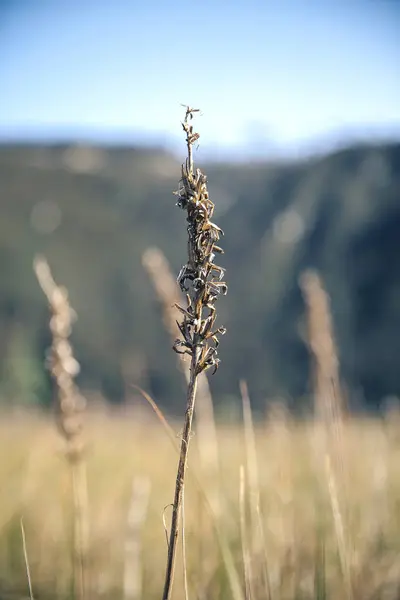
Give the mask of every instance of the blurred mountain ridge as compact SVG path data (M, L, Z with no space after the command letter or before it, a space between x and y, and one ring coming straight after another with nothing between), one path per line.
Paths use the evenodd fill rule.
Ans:
M224 406L237 396L238 378L246 378L256 406L262 407L267 398L284 397L292 408L307 406L310 391L308 354L301 335L304 325L304 308L298 284L299 274L307 267L318 268L330 295L343 376L352 404L375 409L387 395L400 395L400 372L397 365L400 348L400 263L396 260L400 247L400 143L374 144L365 143L297 161L198 164L208 174L210 194L216 205L215 220L225 231L224 245L229 295L219 304L220 321L229 327L221 347L222 368L211 381L216 402ZM163 405L173 410L183 405L183 381L175 366L176 361L152 287L141 265L141 254L150 246L158 246L165 253L175 274L186 259L186 226L184 213L177 209L172 191L177 188L181 162L161 147L100 146L89 144L0 144L0 360L1 377L0 396L19 399L22 394L21 381L29 388L29 372L35 386L49 340L47 306L32 272L32 260L37 251L46 255L57 281L66 285L79 317L72 334L77 357L83 367L79 382L86 389L100 389L111 402L124 400L131 382L147 388ZM41 381L38 402L45 398ZM26 370L26 377L18 377L19 367Z

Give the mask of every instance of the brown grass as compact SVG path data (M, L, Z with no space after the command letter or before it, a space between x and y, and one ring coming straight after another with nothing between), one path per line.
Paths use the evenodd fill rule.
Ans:
M318 272L308 271L301 276L301 284L307 308L309 344L313 359L314 403L316 422L316 449L319 469L326 479L326 486L330 501L335 528L339 558L346 589L345 593L347 600L354 600L354 588L352 563L353 559L345 506L349 476L344 455L343 415L343 404L339 372L339 360L333 330L329 299Z
M193 116L200 111L187 106L182 126L186 135L187 157L181 169L181 177L178 190L174 192L177 197L177 206L184 210L186 214L188 240L187 249L187 261L178 275L178 282L182 292L186 292L186 301L184 307L177 303L176 307L182 315L177 323L180 336L173 344L173 349L183 358L190 355L190 369L184 369L187 379L187 399L181 441L168 541L166 570L163 600L171 600L176 566L178 537L182 538L185 595L188 599L188 586L187 582L184 498L184 488L188 464L189 450L199 377L210 369L217 370L220 362L218 354L219 337L226 332L225 326L216 328L215 323L217 315L216 303L219 298L227 293L228 287L223 280L225 272L215 261L217 255L224 252L218 244L223 232L212 220L215 207L209 196L206 176L198 167L195 171L193 156L193 145L200 137L191 124Z
M162 517L164 508L173 492L176 452L150 408L148 418L139 422L133 415L90 414L87 435L90 441L87 456L88 481L91 512L91 535L88 553L94 598L122 598L123 590L127 520L131 504L133 478L147 477L151 485L146 516L141 526L142 599L159 600L162 592L166 549ZM321 495L316 472L312 439L313 423L299 424L288 421L286 437L282 438L282 425L272 422L257 424L254 430L259 468L260 504L272 599L344 598L346 590L337 550L337 540L329 498ZM24 519L34 598L69 598L72 570L70 548L68 481L68 466L61 460L59 439L50 420L35 417L2 416L0 427L0 598L6 598L6 592L27 596L26 569L21 541L20 518ZM400 493L400 442L390 422L362 419L344 424L346 447L345 460L351 476L346 509L349 531L354 542L353 580L355 597L361 600L398 599L400 536L399 501ZM240 465L246 464L246 451L242 426L219 426L218 434L221 463L221 491L226 509L217 517L205 509L199 521L199 505L204 501L192 477L197 476L202 482L196 436L192 440L192 456L185 495L188 584L191 598L244 598L244 588L233 596L235 581L244 581L240 525L239 484ZM263 564L249 542L245 549L250 556L253 581L257 582L255 600L268 598L262 575ZM184 599L180 552L174 595L175 600ZM210 564L201 566L200 561L207 563L209 557L202 552L205 546L218 549ZM315 595L315 577L324 582L317 589L326 588L326 595ZM320 560L321 540L319 532L323 532L324 561ZM209 574L207 581L198 581L201 570ZM242 493L249 494L249 486L245 485ZM174 430L179 431L179 423L173 423Z
M31 414L4 414L0 426L0 599L33 597L45 600L85 599L174 600L326 600L400 600L400 492L398 419L344 418L337 354L327 294L317 273L307 273L301 280L308 316L308 338L312 356L316 419L297 423L280 404L272 405L265 422L254 422L246 383L240 382L244 423L216 426L208 388L204 414L196 421L200 435L192 437L192 420L197 379L207 367L217 367L217 334L225 333L224 327L212 332L216 315L214 302L227 285L209 274L224 272L215 265L212 249L222 231L210 221L213 209L201 171L194 172L191 145L199 137L187 123L192 111L188 108L184 128L187 134L188 154L178 195L178 205L188 209L190 259L182 273L197 282L188 298L180 328L184 340L176 340L174 347L191 355L191 368L183 368L189 385L187 410L181 435L181 423L169 423L151 398L141 390L144 404L140 411L126 408L118 413L90 411L86 435L89 440L84 461L81 433L82 399L73 381L77 365L69 345L71 314L66 290L56 285L44 260L35 262L36 272L52 311L52 373L59 387L59 425L65 441L59 438L50 419ZM175 302L176 292L165 268L164 281L154 279L162 303L168 329L172 332L173 313L168 305ZM150 275L155 256L145 257ZM186 463L189 440L192 446L191 463ZM168 518L175 484L171 527ZM200 203L192 205L193 193L199 193ZM194 260L194 248L204 249ZM176 544L180 528L183 545ZM178 475L173 467L179 454ZM174 596L171 587L176 566ZM206 307L210 312L205 318L201 311Z
M35 257L34 268L39 283L48 301L50 312L50 327L52 342L48 366L56 385L57 393L57 409L59 429L65 441L65 455L69 466L71 481L71 519L72 541L71 547L73 570L72 586L74 597L80 600L87 600L90 596L87 562L87 551L89 531L89 514L86 467L83 451L84 443L82 434L83 424L82 414L86 406L86 400L80 393L74 381L75 376L79 373L80 367L74 356L69 339L72 328L72 323L76 316L70 305L67 289L55 283L48 264L44 257Z

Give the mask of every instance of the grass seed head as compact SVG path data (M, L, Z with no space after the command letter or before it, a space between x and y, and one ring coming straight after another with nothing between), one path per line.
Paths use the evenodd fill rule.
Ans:
M207 186L207 178L199 168L194 169L193 158L193 144L198 141L200 135L194 131L191 122L194 113L199 111L188 107L182 124L186 137L188 156L182 168L182 175L178 191L174 193L178 197L177 205L187 212L188 232L188 261L182 268L177 279L182 291L186 292L187 304L186 308L178 307L183 317L178 326L183 339L177 339L173 347L176 352L193 356L195 349L200 347L201 351L197 367L197 374L213 367L216 372L220 361L217 354L217 348L219 344L219 336L225 334L226 329L222 327L215 328L216 312L216 301L228 292L227 284L222 280L226 271L215 263L216 254L224 252L217 244L225 232L211 221L214 211L214 205L209 196Z

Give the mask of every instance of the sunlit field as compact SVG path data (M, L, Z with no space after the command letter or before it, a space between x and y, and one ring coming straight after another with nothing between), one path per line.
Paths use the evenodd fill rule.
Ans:
M295 423L282 410L255 427L256 459L252 451L252 444L241 425L218 425L218 457L211 456L209 463L201 460L197 431L192 437L184 506L187 587L189 599L329 599L394 600L400 597L400 428L395 414L380 420L361 419L345 421L340 451L344 464L335 470L335 457L332 453L332 468L328 468L324 448L312 422ZM121 413L89 412L85 420L86 461L89 503L89 540L85 568L88 598L160 599L162 594L167 548L164 525L169 528L177 465L180 423L170 423L175 436L172 440L149 406L139 413L132 410ZM63 442L51 417L3 415L0 427L0 598L29 598L28 571L34 598L64 599L72 597L72 534L70 466L63 455ZM178 600L185 599L181 544L173 595ZM215 469L214 459L219 458L219 476Z

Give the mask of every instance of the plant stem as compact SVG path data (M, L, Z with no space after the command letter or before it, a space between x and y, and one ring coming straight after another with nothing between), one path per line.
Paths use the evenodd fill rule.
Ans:
M170 600L172 591L176 561L176 553L179 530L179 526L182 504L182 498L184 487L189 445L193 418L197 384L197 367L200 351L200 347L195 347L191 360L190 377L187 394L187 403L184 426L182 436L180 455L177 473L175 492L169 542L168 547L168 554L165 581L163 595L163 600Z
M74 583L74 595L77 600L87 600L89 596L87 570L88 536L88 511L87 482L86 465L80 456L77 460L70 462L73 498L73 561Z

